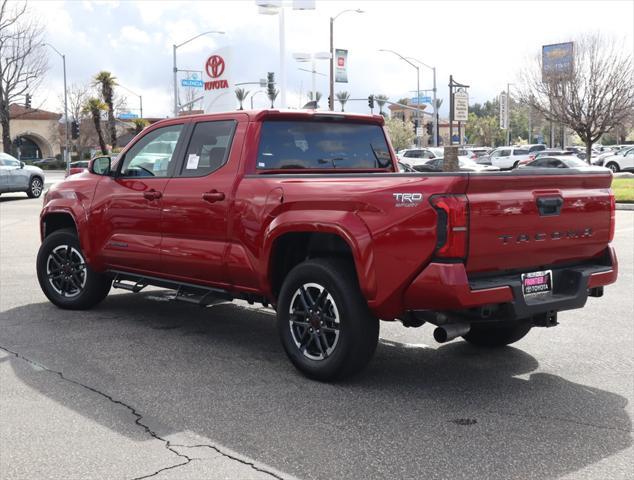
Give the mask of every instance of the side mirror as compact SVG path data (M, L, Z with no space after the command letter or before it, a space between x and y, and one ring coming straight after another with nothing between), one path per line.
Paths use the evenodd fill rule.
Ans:
M111 157L98 157L90 161L89 171L94 174L99 175L106 176L110 174L111 168Z
M20 163L20 167L22 170L25 166L26 165L25 162L21 161Z

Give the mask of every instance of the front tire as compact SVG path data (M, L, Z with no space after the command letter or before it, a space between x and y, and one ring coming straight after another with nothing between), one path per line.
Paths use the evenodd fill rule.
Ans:
M606 165L606 167L609 169L614 173L618 173L620 170L620 169L619 165L615 162L611 162Z
M41 195L44 187L42 179L38 177L33 177L30 181L28 189L26 193L29 198L39 198Z
M507 323L492 324L480 325L472 323L470 331L462 337L468 342L476 346L488 348L499 348L514 343L518 341L528 334L532 327L532 323L528 320L520 320Z
M362 370L370 360L377 346L379 331L379 320L373 315L361 293L353 266L343 260L320 258L306 261L296 266L287 276L282 286L277 307L277 327L284 350L295 367L310 378L326 381L348 377Z
M48 299L57 306L64 309L78 310L89 309L101 302L108 294L112 282L108 275L99 273L92 270L85 261L75 230L63 229L54 232L45 238L39 250L37 258L37 276L42 290Z

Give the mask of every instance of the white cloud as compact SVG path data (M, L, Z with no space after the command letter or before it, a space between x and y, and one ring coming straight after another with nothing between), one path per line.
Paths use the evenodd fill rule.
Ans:
M126 25L121 28L119 36L122 42L128 42L134 44L146 44L150 43L150 36L144 31L132 25Z

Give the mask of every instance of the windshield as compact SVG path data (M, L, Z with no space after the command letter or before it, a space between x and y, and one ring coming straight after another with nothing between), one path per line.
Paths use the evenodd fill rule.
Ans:
M392 160L383 130L380 125L371 124L318 121L264 121L262 127L258 156L256 165L258 169L384 169L392 166Z

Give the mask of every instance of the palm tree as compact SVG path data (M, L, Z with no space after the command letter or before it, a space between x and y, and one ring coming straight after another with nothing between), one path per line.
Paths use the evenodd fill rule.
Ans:
M337 100L338 100L341 105L341 111L344 112L345 103L346 104L350 97L350 96L349 92L345 91L341 91L336 93Z
M143 129L149 125L149 123L146 119L136 118L132 120L132 122L134 126L134 130L135 134L136 134L140 133Z
M314 92L310 91L309 93L308 91L308 97L310 101L314 101L315 103L315 108L319 108L318 107L319 102L322 97L322 96L321 92Z
M239 103L239 110L243 110L243 103L246 99L250 91L247 91L243 88L236 88L235 93L237 99Z
M103 101L107 105L109 130L110 134L110 141L113 148L115 147L117 138L114 114L114 88L117 84L116 79L109 71L101 71L94 77L93 86L99 87Z
M82 112L91 115L98 138L100 147L103 155L107 155L108 153L102 130L101 121L101 112L107 110L107 106L100 98L92 97L87 100L82 109Z
M279 93L279 90L269 90L271 91L267 91L267 96L271 102L271 108L274 108L274 103Z
M379 112L381 115L385 115L383 111L383 107L387 101L389 97L385 96L387 95L380 94L375 96L375 100L379 107Z

